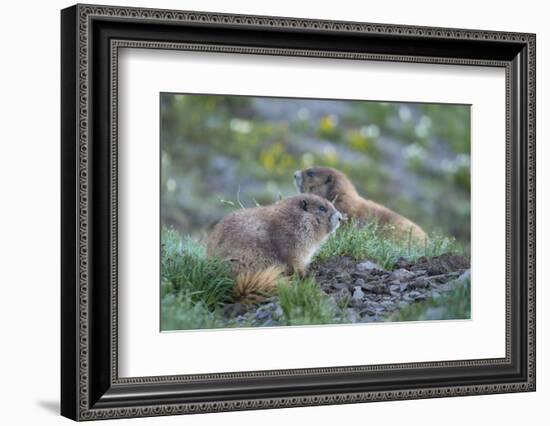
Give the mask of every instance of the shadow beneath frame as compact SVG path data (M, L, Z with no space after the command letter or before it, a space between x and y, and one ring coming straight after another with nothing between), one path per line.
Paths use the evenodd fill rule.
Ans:
M55 400L51 400L47 401L37 401L35 404L51 414L58 415L60 414L60 408L59 401Z

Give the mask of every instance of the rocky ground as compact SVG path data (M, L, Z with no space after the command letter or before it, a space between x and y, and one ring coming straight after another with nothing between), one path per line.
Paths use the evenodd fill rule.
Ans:
M447 254L430 258L422 257L413 262L401 259L396 262L392 270L386 270L369 260L359 261L347 257L337 258L315 263L310 268L310 275L314 277L321 289L328 295L343 317L339 319L340 322L359 323L385 321L394 313L410 305L440 298L468 280L470 276L470 261L465 257ZM283 313L276 296L257 307L240 304L227 304L223 312L236 323L247 323L256 326L277 326ZM440 319L442 315L439 308L430 308L425 313L425 319Z
M402 259L395 263L393 271L385 270L371 261L358 262L348 258L333 259L313 265L312 271L323 291L333 297L338 304L347 306L348 314L351 322L366 322L381 321L389 314L412 303L425 301L430 298L436 299L453 290L454 286L469 278L469 261L462 256L450 255L444 255L432 258L422 257L413 263Z

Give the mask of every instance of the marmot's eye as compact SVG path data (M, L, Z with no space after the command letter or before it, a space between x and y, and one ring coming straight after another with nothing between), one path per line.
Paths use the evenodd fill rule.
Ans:
M310 170L309 169L306 173L307 176L311 178L314 176L314 172Z
M327 212L327 208L323 206L320 206L319 209L321 212Z

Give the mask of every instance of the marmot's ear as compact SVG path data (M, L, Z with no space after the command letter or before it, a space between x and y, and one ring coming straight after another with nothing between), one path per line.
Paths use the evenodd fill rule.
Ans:
M301 208L305 211L309 210L308 209L308 205L307 200L303 199L301 202Z
M332 182L333 178L332 174L329 174L327 177L325 184L326 182L327 184Z

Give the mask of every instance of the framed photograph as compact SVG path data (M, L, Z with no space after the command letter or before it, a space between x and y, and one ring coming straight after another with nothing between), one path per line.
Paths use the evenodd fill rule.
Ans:
M485 394L535 390L535 34L531 34L86 5L76 5L61 11L62 89L62 151L61 414L72 419L85 420Z

